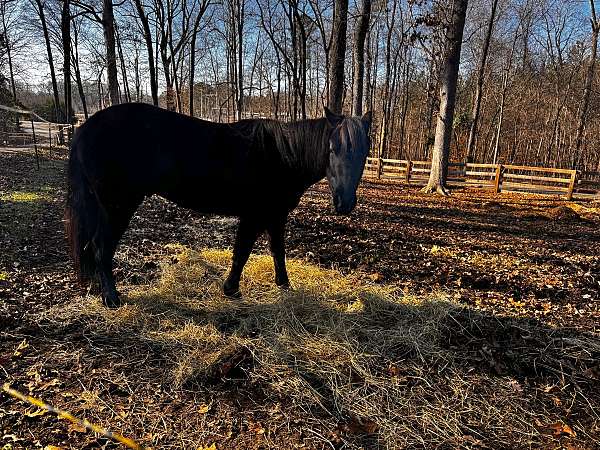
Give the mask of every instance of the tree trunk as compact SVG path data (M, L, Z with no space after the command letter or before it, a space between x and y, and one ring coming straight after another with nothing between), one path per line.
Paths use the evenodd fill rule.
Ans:
M55 113L55 121L60 121L60 101L56 76L51 46L51 43L48 29L44 9L41 0L35 0L38 8L38 14L41 22L46 48L50 72L53 93Z
M16 105L17 103L16 87L15 83L13 65L12 61L11 48L12 43L11 42L8 35L6 23L6 3L3 3L2 8L3 6L2 17L3 27L4 43L6 48L7 60L9 68L9 72L13 104ZM18 115L16 119L17 123L17 128L19 125L19 120Z
M236 0L237 6L237 14L235 18L237 29L237 56L236 54L237 62L237 87L236 110L238 120L242 120L244 95L243 90L243 34L244 20L245 0Z
M79 94L82 104L85 119L87 120L88 116L88 112L86 99L82 81L80 67L79 63L78 46L78 34L77 27L73 27L74 35L74 44L72 50L72 59L73 65L75 72L75 78Z
M595 9L594 0L589 0L590 4L592 33L590 62L588 64L585 81L582 103L578 123L575 141L575 147L573 157L572 169L576 169L579 163L581 156L581 149L584 130L586 125L586 121L594 76L595 66L597 54L598 37L600 30L600 24L597 19Z
M498 0L493 0L491 11L483 46L480 65L478 71L475 95L473 103L472 118L470 125L466 155L468 162L472 161L474 152L475 140L480 111L482 92L484 80L486 63L488 55L489 47L497 8Z
M194 32L191 38L190 49L190 69L188 91L189 89L189 114L192 118L195 115L194 110L194 96L195 60L196 42L196 38L197 32Z
M165 78L166 98L166 109L170 111L175 111L175 95L173 87L173 80L171 76L171 62L168 56L166 48L161 49L161 57L163 66L163 70Z
M110 100L113 105L120 103L117 67L115 45L115 36L113 7L112 0L103 0L102 23L105 41L106 51L106 59L108 86Z
M508 89L508 81L512 65L515 48L518 36L518 27L514 35L511 49L506 66L504 71L501 95L501 102L500 106L498 124L494 147L493 160L493 164L496 164L498 160L501 137L501 133L504 119L505 106Z
M64 123L72 123L73 117L72 99L71 90L71 66L70 62L71 54L71 44L70 27L71 23L70 6L70 0L63 0L61 15L61 33L63 48L63 72L64 94L65 112Z
M190 46L190 58L189 89L189 115L194 117L194 94L195 72L195 63L196 43L198 32L199 34L201 20L210 2L204 1L201 5L193 25ZM200 114L202 117L202 104Z
M140 102L141 100L141 83L139 65L139 51L137 47L135 47L134 70L134 77L136 97L136 102Z
M334 14L331 38L330 53L329 59L330 63L329 84L329 91L328 106L331 111L337 114L341 114L343 105L344 79L344 69L346 46L347 16L348 10L348 0L334 0Z
M158 107L158 86L156 72L154 52L153 50L152 35L150 29L148 17L140 0L134 0L137 12L142 25L143 33L147 51L148 59L148 70L150 78L150 84L152 100L154 105Z
M121 67L121 72L123 83L123 90L125 102L131 102L131 94L128 80L126 67L124 55L121 43L121 40L118 27L115 21L114 26L115 34L118 53Z
M452 130L458 73L460 61L462 40L468 0L454 0L452 7L452 19L446 34L447 43L443 61L443 70L440 91L440 110L438 114L430 177L428 184L422 191L429 193L437 192L444 195L448 194L446 183L450 145Z
M365 67L364 63L365 53L365 40L369 26L371 7L371 0L363 0L361 14L357 22L354 41L354 61L353 84L353 103L352 114L355 116L362 116L363 112L363 95L364 75Z

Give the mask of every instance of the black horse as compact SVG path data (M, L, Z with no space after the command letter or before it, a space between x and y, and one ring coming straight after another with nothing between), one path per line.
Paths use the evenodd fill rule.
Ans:
M341 214L350 214L356 203L356 190L362 175L369 147L370 113L358 118L335 115L325 108L326 118L287 123L270 120L244 120L229 124L208 122L143 104L124 104L108 108L95 114L80 127L72 141L68 170L68 192L66 212L66 224L71 253L81 282L99 276L104 304L112 308L120 305L112 270L113 258L118 243L136 210L146 196L157 194L193 211L239 217L231 269L222 289L227 296L240 296L239 280L256 239L264 231L268 232L277 286L287 286L289 282L285 264L284 231L288 215L298 204L301 197L308 187L327 176L335 210Z

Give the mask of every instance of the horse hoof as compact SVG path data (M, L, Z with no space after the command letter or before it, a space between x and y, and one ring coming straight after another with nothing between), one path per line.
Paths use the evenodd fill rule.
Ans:
M242 296L241 292L238 287L238 289L228 289L224 287L223 289L223 293L226 297L236 299L240 299Z
M288 282L278 283L276 283L279 289L280 288L282 290L291 290L291 287L289 281Z
M103 302L104 306L111 309L115 309L121 306L121 302L118 296L113 298L111 297L103 297Z
M229 285L226 281L223 286L223 293L226 297L238 299L242 297L242 295L238 285Z

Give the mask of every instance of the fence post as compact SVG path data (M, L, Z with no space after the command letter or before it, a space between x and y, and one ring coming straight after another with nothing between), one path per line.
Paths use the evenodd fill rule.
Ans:
M501 190L502 179L503 171L503 166L499 163L497 166L496 164L495 184L495 193L499 193Z
M49 147L49 156L51 159L52 155L52 140L51 129L51 125L52 124L48 123L48 129Z
M574 169L571 173L571 177L566 199L567 201L571 201L573 196L573 192L575 187L577 175L577 171L575 170Z
M412 165L413 165L411 160L408 160L407 162L406 175L406 183L409 184L410 184L411 173L412 169Z
M32 128L33 140L35 152L36 161L37 169L39 170L40 168L39 157L36 139L35 129L33 119L33 115L30 115L30 119Z
M377 178L380 179L382 174L383 168L383 162L381 156L380 156L377 161Z

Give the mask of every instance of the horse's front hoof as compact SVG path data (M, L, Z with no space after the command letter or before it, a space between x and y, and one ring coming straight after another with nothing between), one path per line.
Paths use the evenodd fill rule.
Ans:
M234 285L230 285L226 281L223 286L223 293L226 297L238 299L242 297L241 290L240 292L239 286Z
M281 283L278 282L276 283L279 289L284 290L291 290L291 287L289 281Z
M275 278L275 282L278 287L285 290L290 289L290 284L289 279L286 274L285 276L280 277L276 276Z
M224 288L223 291L223 293L226 297L236 299L240 299L242 296L242 294L240 290L239 289L235 290L229 290Z
M103 296L102 301L104 306L108 308L113 309L119 308L122 304L119 297L117 296L111 297L107 296Z

